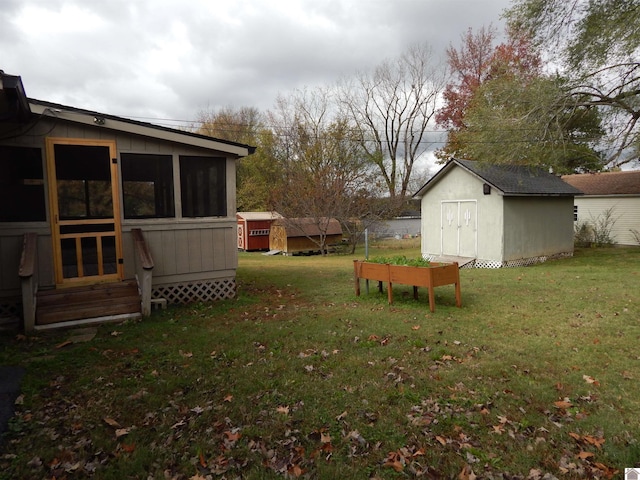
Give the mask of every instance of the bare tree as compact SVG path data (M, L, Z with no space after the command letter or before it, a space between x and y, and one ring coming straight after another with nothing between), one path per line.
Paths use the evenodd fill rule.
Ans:
M338 88L340 104L343 110L356 125L359 141L368 158L379 170L391 200L404 201L408 191L414 166L421 156L432 147L426 137L428 127L432 125L438 98L445 85L446 69L434 60L431 49L425 45L414 45L398 58L392 61L385 61L371 72L364 72L341 82Z
M290 97L278 99L277 110L270 112L269 119L281 145L277 150L283 154L282 183L272 191L272 207L287 218L305 218L311 221L320 235L309 236L324 254L327 250L326 239L330 218L336 218L348 231L355 224L361 224L363 218L367 218L372 204L370 200L375 192L373 172L358 140L359 132L350 125L348 119L339 115L333 107L331 91L320 88L312 91L296 91ZM295 229L299 222L293 222L288 226Z

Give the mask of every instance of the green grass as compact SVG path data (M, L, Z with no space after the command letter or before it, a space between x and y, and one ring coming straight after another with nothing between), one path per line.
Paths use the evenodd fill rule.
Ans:
M362 250L356 255L270 257L255 253L240 253L238 276L239 292L236 300L159 311L143 321L101 327L93 341L60 347L70 332L24 337L6 332L2 338L1 362L26 366L22 400L2 447L0 478L98 478L103 479L192 478L401 478L417 476L456 478L468 464L478 478L541 477L546 473L561 478L608 478L640 463L640 249L579 249L574 257L525 268L461 271L463 308L456 308L453 285L436 288L436 312L430 313L425 289L416 303L410 286L394 285L394 305L389 306L374 281L360 298L354 294L352 259L363 259ZM400 241L371 246L369 256L419 255L416 241Z

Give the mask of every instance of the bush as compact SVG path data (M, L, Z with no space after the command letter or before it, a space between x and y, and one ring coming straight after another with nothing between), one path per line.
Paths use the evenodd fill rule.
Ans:
M611 235L611 232L618 218L614 214L614 207L611 207L596 217L592 216L590 221L586 221L576 222L574 229L574 242L576 246L583 247L585 246L598 247L611 245L615 243Z

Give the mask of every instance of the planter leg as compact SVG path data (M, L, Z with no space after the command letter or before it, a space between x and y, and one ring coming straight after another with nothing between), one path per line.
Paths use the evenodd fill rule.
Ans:
M455 285L456 307L461 308L462 304L461 299L461 292L460 283L459 278Z
M435 302L434 287L430 287L428 288L429 294L429 303L430 311L433 313L435 310Z
M413 296L414 300L418 300L418 288L417 286L413 286Z

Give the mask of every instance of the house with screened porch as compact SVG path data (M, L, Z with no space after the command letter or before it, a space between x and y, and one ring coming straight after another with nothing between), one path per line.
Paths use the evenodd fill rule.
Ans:
M27 98L20 76L0 73L0 279L0 321L22 320L26 331L146 316L154 305L223 299L235 296L237 267L235 181L236 161L254 152L254 147L83 109Z

